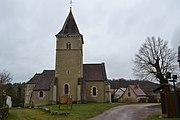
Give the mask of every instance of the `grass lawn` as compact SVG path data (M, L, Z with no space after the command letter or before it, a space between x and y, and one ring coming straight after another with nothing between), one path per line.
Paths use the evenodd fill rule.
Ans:
M66 116L55 115L51 115L51 114L38 109L28 108L11 108L9 111L9 115L7 120L42 120L85 120L92 117L97 115L105 111L106 110L116 106L123 105L123 104L118 103L114 104L104 103L90 103L86 104L73 104L72 109L73 110L66 110L66 106L64 105L62 105L60 111L65 112L70 112L70 115ZM59 111L59 106L57 105L48 105L46 106L42 106L48 108L52 110L56 110Z

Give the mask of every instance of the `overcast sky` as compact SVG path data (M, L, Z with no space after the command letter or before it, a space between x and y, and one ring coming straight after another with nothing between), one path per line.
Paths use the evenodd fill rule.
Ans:
M165 40L169 41L169 47L177 50L177 46L180 45L180 0L101 0L73 0L73 13L80 31L84 38L84 63L98 63L105 62L107 75L109 79L118 78L135 79L132 73L132 60L143 42L149 36L161 37ZM69 12L69 0L0 0L0 71L4 69L10 72L13 76L13 82L27 82L36 72L41 72L45 69L54 69L55 63L55 35L60 31Z

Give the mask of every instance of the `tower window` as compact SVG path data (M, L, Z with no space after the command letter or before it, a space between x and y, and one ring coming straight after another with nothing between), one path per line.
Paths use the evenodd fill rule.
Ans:
M39 97L43 98L42 97L44 96L43 91L40 91L39 93Z
M65 84L64 87L64 94L67 95L69 94L70 89L68 84Z
M69 42L67 42L66 47L67 49L71 49L71 43Z

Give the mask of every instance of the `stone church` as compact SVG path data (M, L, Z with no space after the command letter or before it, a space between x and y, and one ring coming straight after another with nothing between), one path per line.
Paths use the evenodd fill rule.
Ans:
M105 65L104 63L83 64L83 43L84 45L83 35L79 31L79 30L72 13L71 9L60 32L56 35L56 57L55 70L45 70L41 73L37 73L26 83L25 92L25 96L24 107L33 106L48 104L55 104L59 103L60 97L65 96L71 96L73 102L77 103L92 102L111 102L110 85L107 79Z

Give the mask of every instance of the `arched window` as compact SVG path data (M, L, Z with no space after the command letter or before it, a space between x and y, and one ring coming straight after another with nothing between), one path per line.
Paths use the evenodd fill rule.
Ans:
M97 95L96 91L97 93L96 88L97 87L93 87L93 96L96 96Z
M71 43L69 42L67 42L66 47L67 49L71 49Z
M39 93L39 97L43 97L44 96L43 91L40 91Z
M98 91L96 86L92 86L91 89L91 93L92 97L97 97L97 91Z
M69 94L69 86L70 85L66 84L64 86L64 94L67 95Z

